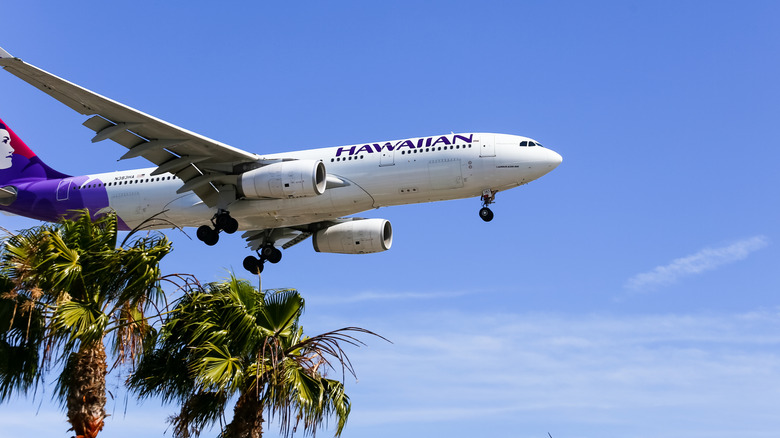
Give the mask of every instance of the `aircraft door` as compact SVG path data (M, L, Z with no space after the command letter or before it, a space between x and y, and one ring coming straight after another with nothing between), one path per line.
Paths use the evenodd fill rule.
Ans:
M56 196L58 201L64 201L69 199L69 193L72 181L72 179L63 179L59 181L56 192Z
M491 134L480 134L480 141L481 145L480 150L480 157L495 157L495 135Z

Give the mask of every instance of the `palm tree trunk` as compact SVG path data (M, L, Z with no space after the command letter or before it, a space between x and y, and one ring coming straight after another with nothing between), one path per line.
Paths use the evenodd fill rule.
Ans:
M77 353L73 354L69 360L73 368L70 370L72 374L68 380L67 409L68 419L77 438L95 438L103 428L105 416L106 390L105 386L107 370L105 349L102 341L86 346L82 345Z
M230 424L227 425L223 436L234 438L262 438L262 424L263 422L262 407L257 398L256 392L252 390L246 390L239 398L234 408L234 416Z

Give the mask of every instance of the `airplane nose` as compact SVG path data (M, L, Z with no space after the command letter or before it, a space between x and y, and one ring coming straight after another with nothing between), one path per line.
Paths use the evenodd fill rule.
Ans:
M546 163L550 166L551 170L555 168L562 163L562 156L556 152L549 149L547 149L547 152L548 156L546 161L549 163Z

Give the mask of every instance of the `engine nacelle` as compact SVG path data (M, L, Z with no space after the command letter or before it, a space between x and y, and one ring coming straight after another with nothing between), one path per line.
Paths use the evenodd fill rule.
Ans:
M313 235L313 245L316 252L351 254L363 254L381 252L390 249L392 242L392 228L390 222L384 219L358 219L348 222L340 223L319 231Z
M238 180L238 190L241 196L248 198L275 198L280 199L316 196L325 193L327 175L325 167L322 161L306 160L295 160L270 164L241 174Z

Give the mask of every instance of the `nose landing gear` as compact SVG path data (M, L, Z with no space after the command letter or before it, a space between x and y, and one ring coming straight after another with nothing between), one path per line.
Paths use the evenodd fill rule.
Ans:
M252 274L259 274L263 271L265 262L267 261L274 264L278 263L282 257L282 252L272 244L270 244L263 247L257 252L259 257L249 256L246 257L243 262L243 267Z
M196 234L197 238L210 246L215 245L219 239L219 231L222 230L229 234L234 234L237 230L239 225L237 220L231 217L228 211L224 210L219 210L211 220L213 228L207 225L203 225L198 228Z
M483 207L479 210L479 215L482 220L486 222L490 222L494 218L494 214L488 206L495 201L495 194L498 192L495 190L485 189L481 197Z

